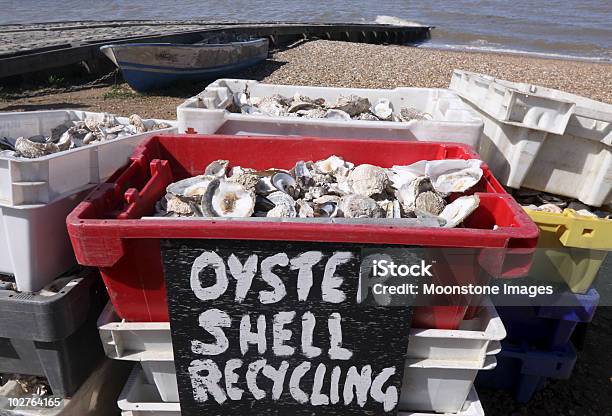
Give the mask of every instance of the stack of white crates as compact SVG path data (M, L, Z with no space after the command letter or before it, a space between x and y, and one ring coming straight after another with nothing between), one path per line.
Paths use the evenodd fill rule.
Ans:
M477 372L493 369L496 364L495 356L501 349L500 342L506 335L504 327L492 304L486 301L484 307L474 319L464 321L458 330L423 329L412 329L410 335L399 407L401 413L406 415L443 414L462 416L480 416L484 414L473 385ZM99 318L98 326L103 346L107 356L114 359L138 362L122 393L118 404L125 416L134 416L146 413L150 416L170 416L181 415L170 328L170 323L144 323L126 322L118 319L110 302Z
M0 254L0 274L15 275L17 291L36 292L76 264L66 228L65 219L75 206L84 199L94 185L105 181L119 168L126 164L134 148L144 139L154 134L176 132L175 127L125 137L89 145L32 159L0 155ZM28 137L49 134L53 128L68 121L83 120L87 118L102 119L105 114L71 110L53 110L17 113L0 113L0 137ZM118 117L119 122L128 124L127 118Z

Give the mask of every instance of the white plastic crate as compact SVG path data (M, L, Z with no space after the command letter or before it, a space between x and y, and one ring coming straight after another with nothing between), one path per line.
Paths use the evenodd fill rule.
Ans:
M506 336L506 330L491 301L487 298L483 302L483 306L478 314L474 319L462 321L458 330L429 329L412 329L410 334L407 358L412 359L451 360L456 361L470 361L480 364L484 363L486 356L496 354L501 351L501 342Z
M419 412L398 412L398 416L486 416L480 400L477 394L476 390L473 385L462 408L459 412L453 413L433 413L429 412L425 413Z
M75 258L68 234L65 221L67 216L77 204L85 198L90 189L86 189L47 204L11 206L0 205L0 263L0 273L14 275L18 291L35 292L39 290L76 264Z
M406 359L401 392L399 402L399 410L444 413L457 413L462 409L479 371L493 370L497 364L495 355L487 355L484 363L464 361Z
M576 96L556 90L523 83L517 83L500 80L490 76L461 70L454 70L451 80L450 88L488 114L498 120L506 123L557 134L563 134L577 103L571 98Z
M494 356L488 355L483 364L468 361L424 360L416 359L406 360L403 379L398 408L404 411L419 411L445 413L457 413L462 409L479 370L492 370L496 365L496 360ZM173 361L164 362L156 361L141 361L143 377L147 385L154 386L161 401L168 403L179 403L179 396L176 375Z
M504 185L514 188L524 187L578 199L588 205L599 206L612 202L612 105L603 103L560 91L524 84L517 84L463 71L455 71L450 87L464 97L485 123L480 145L479 152L496 176ZM488 95L487 84L496 90L510 91L511 85L528 90L532 89L559 100L576 104L565 115L568 122L548 125L548 130L553 130L552 126L564 126L555 133L542 130L545 126L543 120L541 129L529 128L530 123L507 122L493 116L490 102L495 102Z
M502 322L490 300L486 299L478 315L474 319L462 321L459 330L423 329L411 328L407 358L464 361L483 363L486 355L497 354L501 349L500 341L505 338L506 332ZM98 320L98 325L100 336L106 355L111 358L134 361L156 361L173 360L172 342L169 322L150 323L123 322L117 316L109 301Z
M258 135L288 135L330 137L414 140L425 141L460 142L477 148L482 128L482 122L474 111L468 108L455 93L444 89L413 88L379 89L356 89L279 85L265 84L250 80L221 79L209 85L203 92L180 105L177 109L179 133ZM369 121L357 120L345 121L288 117L272 117L257 115L237 114L224 110L226 102L232 99L233 93L246 91L253 97L269 96L275 94L292 97L296 92L314 98L322 98L333 102L337 97L353 94L368 98L372 102L380 98L389 98L396 112L405 107L412 107L432 115L433 120L412 120L408 122Z
M158 393L155 385L148 383L143 371L139 368L135 367L126 384L121 394L117 404L122 411L122 416L181 416L180 403L167 403L162 401ZM399 411L397 416L484 416L484 411L473 385L463 406L459 412L451 413L436 414L415 412L407 412Z
M499 341L505 337L506 333L502 323L489 300L475 319L464 321L460 330L411 329L402 393L399 408L406 410L446 412L455 413L461 409L478 371L492 369L496 364L494 355L501 350ZM141 363L147 383L156 386L157 393L164 402L178 401L178 390L173 361L173 353L169 323L132 323L119 321L109 301L100 317L98 323L101 340L107 356L117 359L137 361Z
M60 197L69 195L87 187L104 181L119 168L126 163L133 150L142 140L155 134L159 134L176 132L176 127L168 128L93 144L33 159L4 157L0 155L0 205L27 205L48 203ZM52 110L50 111L20 112L10 112L0 113L0 136L21 137L29 137L40 134L49 134L51 129L67 121L103 117L103 113L96 113L73 110ZM128 119L124 117L117 117L120 122L127 123ZM165 122L174 126L176 122L161 120L155 120Z
M485 124L479 150L481 157L489 166L496 178L504 185L517 189L523 187L565 196L575 198L588 205L597 206L612 203L612 150L609 144L570 134L558 135L502 123L482 112L481 116Z

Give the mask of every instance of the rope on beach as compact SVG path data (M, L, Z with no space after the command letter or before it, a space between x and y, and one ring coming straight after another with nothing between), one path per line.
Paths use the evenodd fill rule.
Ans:
M92 81L79 85L60 88L46 88L33 91L26 91L22 93L8 94L2 94L2 98L8 100L12 100L37 97L40 96L64 93L74 92L86 89L107 86L109 85L108 81L119 73L119 69L117 67L116 69Z

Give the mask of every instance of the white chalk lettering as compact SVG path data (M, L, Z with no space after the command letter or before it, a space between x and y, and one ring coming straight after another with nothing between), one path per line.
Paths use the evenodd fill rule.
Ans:
M241 359L231 359L227 361L224 371L226 391L229 398L234 401L241 400L243 393L243 389L234 386L234 384L238 382L238 376L235 372L236 369L242 367L243 363Z
M303 362L294 369L290 378L289 384L289 388L291 396L299 403L303 404L308 403L309 397L300 387L300 382L303 376L310 370L311 366L311 362Z
M342 347L342 338L341 315L338 313L332 313L328 320L328 328L330 336L330 348L328 352L329 355L332 360L349 360L353 355L351 351L347 349Z
M328 405L329 403L329 399L327 395L321 393L323 386L323 380L325 376L326 370L326 366L322 363L318 365L318 366L315 372L312 394L311 395L311 403L313 406Z
M204 301L217 299L220 296L227 290L228 282L224 260L220 256L213 252L206 251L196 258L192 266L190 281L191 288L197 298ZM200 273L209 266L210 266L214 269L216 280L214 285L207 287L203 287L200 278Z
M272 268L275 266L287 266L289 263L289 257L284 253L280 253L264 259L261 263L261 273L262 279L274 290L270 291L259 291L259 299L262 304L269 304L278 302L283 299L286 294L286 289L283 282L277 275L272 272Z
M220 404L224 403L227 398L225 393L219 385L219 383L222 377L222 374L215 362L211 360L193 360L190 364L189 371L191 380L194 399L199 402L207 402L209 393ZM205 377L200 373L206 372Z
M292 335L292 331L284 329L284 325L292 322L296 314L293 310L292 312L280 312L274 315L273 322L273 351L276 356L289 356L294 354L295 348L284 344L284 341L290 340Z
M257 377L259 373L265 366L267 361L264 359L258 360L249 364L246 376L247 385L254 398L258 401L266 397L266 392L260 389L257 384Z
M279 366L278 370L273 367L269 365L265 366L262 372L266 377L273 381L272 394L272 399L276 401L281 397L283 390L284 382L289 365L288 361L282 361L281 365Z
M252 284L253 279L257 270L258 263L258 259L257 255L250 255L243 266L234 254L231 254L228 260L229 271L236 281L235 300L238 303L242 303L244 300Z
M382 370L373 380L370 393L372 398L376 401L383 404L384 411L387 412L393 410L398 403L398 392L396 386L390 386L383 392L383 387L390 377L394 375L396 371L395 367L389 367Z
M312 267L322 259L322 252L310 251L302 254L294 258L290 262L291 266L291 270L298 270L297 287L298 301L306 301L313 283L313 278Z
M345 405L350 405L356 393L357 403L360 407L364 406L367 400L369 390L372 382L371 378L372 374L371 365L367 365L362 367L361 374L357 372L357 368L355 366L351 366L348 370L344 386L343 395Z
M199 317L199 325L206 331L215 337L215 343L204 343L198 340L191 340L191 349L193 353L204 355L218 355L223 353L229 348L229 342L222 328L223 327L231 327L231 319L227 313L218 309L209 309L209 310L202 312Z
M331 404L336 404L340 401L339 392L339 382L341 374L341 367L335 366L332 371L331 377L330 390L330 400Z
M266 320L264 315L259 315L257 321L257 332L251 332L251 322L250 315L246 314L241 318L239 339L241 352L244 357L249 348L249 344L257 344L259 354L263 354L267 348L267 343L265 334L266 328Z
M316 323L315 316L310 312L306 312L302 317L302 322L301 345L302 353L305 357L309 358L313 358L319 356L322 352L321 348L312 345L313 339L313 334Z
M349 252L337 252L330 257L326 264L321 286L322 292L322 297L323 301L331 303L340 303L345 301L346 297L345 293L338 289L343 283L343 278L339 276L335 276L336 268L340 265L346 263L352 259L353 255Z

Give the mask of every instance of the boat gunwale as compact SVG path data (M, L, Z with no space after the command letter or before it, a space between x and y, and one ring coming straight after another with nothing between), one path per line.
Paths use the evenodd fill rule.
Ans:
M267 43L269 42L267 38L258 38L253 40L222 43L207 44L195 43L191 44L169 43L137 43L115 44L104 45L100 47L100 50L107 49L122 49L144 47L148 46L159 47L168 47L191 48L212 48L229 47L252 46L261 43Z

